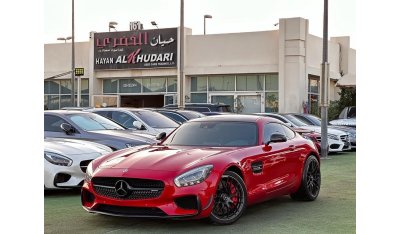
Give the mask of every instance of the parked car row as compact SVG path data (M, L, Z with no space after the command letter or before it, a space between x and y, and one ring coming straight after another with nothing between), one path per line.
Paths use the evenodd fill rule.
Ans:
M165 218L201 218L208 217L216 224L231 224L240 218L247 206L282 195L289 195L296 200L312 201L318 197L321 180L319 165L319 155L321 138L318 117L300 114L257 113L246 115L240 115L227 112L218 104L216 109L202 107L205 113L201 113L193 110L181 110L170 108L90 108L44 111L45 146L44 151L45 179L44 183L45 189L59 189L82 187L81 199L83 208L89 212L117 216ZM335 152L351 149L350 130L344 127L329 127L328 133L329 152Z

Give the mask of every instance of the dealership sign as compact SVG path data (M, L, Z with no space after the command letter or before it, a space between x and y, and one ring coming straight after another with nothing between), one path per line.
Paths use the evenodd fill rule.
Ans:
M136 69L149 68L172 67L176 67L177 62L177 28L170 28L166 29L148 30L115 32L97 33L94 34L94 69Z

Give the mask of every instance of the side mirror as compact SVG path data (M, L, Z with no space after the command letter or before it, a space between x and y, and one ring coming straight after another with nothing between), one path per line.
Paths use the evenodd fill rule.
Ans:
M271 140L267 142L266 145L269 145L271 143L286 142L287 140L286 136L282 135L284 134L277 133L275 133L271 135L270 139Z
M70 134L74 133L74 129L70 124L66 123L62 123L60 126L63 131L68 135L72 135Z
M134 121L133 123L133 127L137 129L138 130L145 130L145 128L143 124L139 121Z
M162 140L166 137L166 133L164 132L160 132L162 133L158 133L156 136L156 140Z

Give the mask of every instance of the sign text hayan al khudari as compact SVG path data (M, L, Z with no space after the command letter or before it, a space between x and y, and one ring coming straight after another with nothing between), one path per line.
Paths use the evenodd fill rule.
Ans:
M175 64L176 58L176 34L163 35L161 30L149 30L149 32L145 31L129 35L123 34L122 35L108 34L101 38L95 38L95 67L102 68L107 68L105 66L110 65L114 68L127 68L126 65L133 68L148 67L171 66L177 65ZM119 67L118 64L122 65L124 67Z

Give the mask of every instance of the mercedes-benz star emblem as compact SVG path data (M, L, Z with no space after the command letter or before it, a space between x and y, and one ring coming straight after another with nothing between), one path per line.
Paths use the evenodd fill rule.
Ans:
M116 194L120 197L124 197L127 196L130 190L129 187L130 187L128 183L127 182L123 180L120 180L115 183L115 190Z

